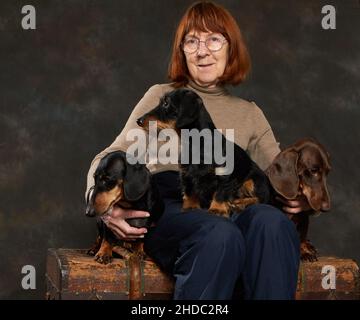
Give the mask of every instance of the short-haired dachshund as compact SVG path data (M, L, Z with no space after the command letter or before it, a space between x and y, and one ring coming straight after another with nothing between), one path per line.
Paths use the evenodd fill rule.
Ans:
M144 164L132 162L136 164L130 164L127 160L128 155L122 151L115 151L102 158L94 174L95 185L89 191L87 195L87 202L86 215L90 217L97 217L98 236L93 246L88 250L88 254L95 256L95 260L104 264L111 262L112 258L113 248L116 246L124 247L131 250L140 252L142 249L142 241L133 241L130 245L117 238L110 229L106 226L101 217L110 213L115 205L124 208L146 211L150 213L150 218L133 218L125 220L133 227L149 227L161 217L163 210L163 203L161 197L149 171Z
M302 194L306 197L311 208L311 210L294 214L288 214L289 218L296 224L299 234L301 242L301 256L303 260L313 261L317 260L317 251L307 238L309 223L309 216L322 212L329 211L331 204L326 180L328 174L331 169L329 155L323 146L315 140L307 138L299 141L284 150L275 158L273 162L267 170L267 173L272 185L278 194L282 195L286 199L293 199Z

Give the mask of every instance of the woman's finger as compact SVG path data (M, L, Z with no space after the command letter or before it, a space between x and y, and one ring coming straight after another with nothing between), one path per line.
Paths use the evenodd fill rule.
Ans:
M121 219L122 220L114 219L110 218L107 223L107 225L109 228L117 230L118 233L120 233L124 235L124 237L139 236L143 235L148 232L146 228L138 228L132 227L125 221Z
M147 229L145 228L136 228L129 226L129 228L126 228L124 231L125 235L128 236L143 236L146 232L147 234Z
M295 208L300 206L300 201L296 200L290 200L280 197L276 197L277 200L286 205L289 207Z
M110 229L119 239L127 241L134 241L138 239L144 238L144 234L138 235L129 235L125 233L119 228L115 225L110 225L109 227Z
M283 209L285 212L292 214L296 214L301 212L302 211L301 207L290 207L284 206Z
M150 216L149 212L136 210L127 210L125 214L126 218L126 219L131 218L146 218Z
M143 235L137 236L129 236L123 239L126 240L131 240L142 239L146 236L142 234Z
M127 237L126 236L116 225L108 225L108 227L119 239L123 239Z

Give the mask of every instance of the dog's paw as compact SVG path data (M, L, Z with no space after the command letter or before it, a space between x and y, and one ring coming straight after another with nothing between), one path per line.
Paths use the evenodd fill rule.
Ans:
M86 253L87 255L91 256L95 256L98 251L97 249L96 251L96 248L91 247L93 248L88 249Z
M304 254L302 251L301 256L301 261L308 262L314 262L318 261L317 256L316 254L308 253L304 252Z
M95 256L95 261L97 261L99 263L103 264L107 264L111 263L113 258L112 259L112 254L104 253L100 253L98 252Z
M317 252L316 248L312 245L310 241L307 240L307 241L301 243L300 250L300 256L302 261L306 261L313 262L318 260L317 257Z

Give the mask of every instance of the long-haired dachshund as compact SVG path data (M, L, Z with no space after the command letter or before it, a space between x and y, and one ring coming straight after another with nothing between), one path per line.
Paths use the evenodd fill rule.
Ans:
M205 157L210 158L204 140L200 140L199 148L194 148L195 152L200 152L200 164L191 163L191 158L195 155L190 153L189 163L181 163L180 167L183 196L183 210L195 208L206 208L212 213L228 217L231 211L240 211L250 204L259 203L267 203L271 200L272 188L266 175L240 146L228 141L222 134L221 137L222 154L225 155L225 146L230 142L233 146L233 171L225 174L216 174L225 166L216 164L214 154L210 154L211 161L204 161ZM214 133L216 129L211 118L204 105L201 98L193 91L186 89L178 89L163 95L158 106L137 120L138 125L145 129L149 129L149 121L156 120L159 129L166 128L174 129L179 135L182 129L196 129L202 132L209 129L212 134L212 143L214 147ZM192 139L189 139L189 150L193 150Z
M300 236L301 244L301 256L303 260L313 261L317 260L317 251L307 238L309 223L309 216L319 212L324 212L330 210L330 199L326 181L327 176L331 168L329 159L329 155L325 149L320 143L313 139L303 139L282 151L275 159L267 171L269 177L272 185L278 194L282 195L285 199L293 199L300 195L305 195L312 210L295 214L288 214L289 218L296 224Z
M183 209L204 208L213 213L229 217L230 211L242 211L246 206L256 203L269 203L280 208L282 205L275 200L276 192L288 199L294 199L302 192L308 199L310 204L315 211L325 211L330 209L330 203L326 183L326 176L330 169L328 154L322 146L313 140L305 139L280 153L265 174L250 158L242 148L234 143L234 171L228 175L216 175L217 166L213 158L211 164L202 163L198 164L180 164L180 168L183 196ZM179 135L182 129L215 130L214 124L201 99L195 92L185 89L178 89L163 95L158 106L138 119L137 124L147 130L149 126L149 121L157 121L158 129L173 128ZM311 261L316 260L316 250L306 238L310 211L290 216L297 227L301 241L301 259ZM200 159L204 159L205 148L203 143L199 145ZM222 146L225 146L226 137L222 136ZM191 151L191 139L189 142Z
M94 187L89 190L87 197L87 202L86 215L90 217L97 216L98 236L94 245L88 251L88 255L94 255L97 262L106 264L112 261L112 254L114 246L123 246L127 247L124 242L116 238L110 229L107 228L101 217L110 213L115 205L121 207L150 212L150 218L137 218L127 219L127 222L134 227L148 227L159 219L163 211L163 203L155 183L153 182L152 177L145 165L139 163L133 164L128 164L126 152L121 151L117 151L108 154L101 160L94 174L95 183ZM133 250L141 250L141 242L137 241L132 244Z

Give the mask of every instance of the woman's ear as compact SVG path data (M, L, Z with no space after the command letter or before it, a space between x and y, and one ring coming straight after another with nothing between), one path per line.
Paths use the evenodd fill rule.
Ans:
M125 198L130 201L135 201L139 199L143 196L150 186L150 173L146 167L142 164L138 163L134 165L127 164L126 168L126 172L124 178L124 190Z
M272 185L277 193L278 193L287 199L293 199L297 197L299 186L299 179L297 169L298 153L291 148L283 150L275 159L270 166L266 171Z

